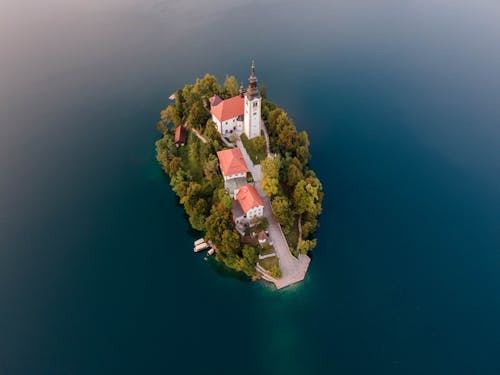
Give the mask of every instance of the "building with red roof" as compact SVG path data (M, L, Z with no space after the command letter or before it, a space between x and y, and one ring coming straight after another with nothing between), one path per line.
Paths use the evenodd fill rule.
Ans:
M186 142L187 136L186 128L182 125L176 126L174 140L176 147L184 146Z
M236 148L224 150L217 152L217 156L219 160L220 167L224 180L228 180L236 178L245 177L246 179L246 173L249 172L240 149Z
M224 100L217 96L210 98L212 119L215 123L219 132L223 135L230 134L237 130L242 130L243 126L244 102L244 98L239 95L234 97Z
M211 108L215 106L216 106L224 100L217 95L214 96L210 97L209 100Z
M259 195L254 186L250 185L245 185L235 190L235 199L239 204L241 208L243 215L234 219L238 223L245 219L250 220L256 217L263 217L264 203L262 199Z
M261 97L257 85L257 79L255 75L255 65L252 61L251 71L249 79L249 85L245 93L241 85L239 95L225 100L216 95L209 98L210 106L210 111L212 115L212 119L216 125L217 129L221 135L228 135L235 132L240 134L245 133L249 139L256 137L261 135L262 122L261 113Z
M220 167L224 180L225 189L233 199L235 189L247 184L247 175L248 169L240 149L236 148L217 152Z

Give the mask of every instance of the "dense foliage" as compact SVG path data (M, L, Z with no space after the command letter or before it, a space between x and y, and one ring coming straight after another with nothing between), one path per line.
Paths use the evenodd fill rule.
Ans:
M179 198L179 202L183 205L192 227L197 230L206 232L206 237L211 240L218 250L216 258L230 268L240 271L251 277L256 276L255 265L258 254L258 247L241 244L239 233L234 228L231 213L231 199L224 188L222 176L219 169L216 151L223 149L219 134L210 118L208 98L216 94L226 99L237 94L238 86L236 79L231 76L227 77L223 87L218 84L214 76L206 74L202 79L197 79L194 85L187 85L182 89L177 90L174 102L161 112L161 118L156 127L164 136L156 142L157 159L165 172L169 175L172 188ZM188 131L188 138L185 146L177 148L174 142L175 126L186 124ZM204 143L193 131L197 132L208 142Z
M300 252L306 253L316 247L316 240L311 238L318 226L318 218L322 210L322 200L323 196L321 183L313 171L309 169L308 164L310 158L308 137L306 131L298 132L293 122L288 116L286 112L264 98L262 105L262 111L267 130L269 134L271 151L273 155L262 161L261 164L263 175L261 182L262 189L271 200L272 207L276 220L280 223L289 243L292 252L296 255Z

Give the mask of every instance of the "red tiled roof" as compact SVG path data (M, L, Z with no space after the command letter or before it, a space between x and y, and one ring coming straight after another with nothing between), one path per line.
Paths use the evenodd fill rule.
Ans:
M186 139L186 129L184 126L180 125L176 127L175 131L175 135L174 139L175 143L185 143Z
M237 200L240 204L242 209L245 214L252 208L260 206L265 206L261 198L254 187L251 185L245 185L238 190L236 197Z
M228 149L229 150L218 151L217 154L219 161L221 170L224 176L229 176L237 174L249 172L241 152L238 148Z
M224 100L217 95L214 96L210 97L209 100L211 107L216 106Z
M211 112L220 122L243 115L244 111L244 99L240 96L236 96L229 99L224 100L217 104L211 105ZM214 99L214 103L216 102Z

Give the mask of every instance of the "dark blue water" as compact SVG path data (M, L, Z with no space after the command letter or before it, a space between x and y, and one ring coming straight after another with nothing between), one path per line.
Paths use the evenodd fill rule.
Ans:
M90 1L75 6L52 0L41 4L3 4L0 16L0 373L19 374L159 373L372 374L500 374L500 51L500 6L490 0L401 2L392 0L319 2L220 0L203 5L193 1ZM246 80L250 59L256 59L258 78L266 84L269 98L285 108L300 128L309 131L313 166L324 184L325 198L318 245L305 283L277 293L265 284L248 282L191 252L193 234L154 158L155 123L172 90L209 71L222 79L227 72Z

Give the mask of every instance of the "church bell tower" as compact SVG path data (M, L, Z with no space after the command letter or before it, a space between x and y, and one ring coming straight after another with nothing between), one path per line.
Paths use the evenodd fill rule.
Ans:
M254 61L252 61L251 70L249 80L249 85L246 91L245 96L244 102L245 106L244 121L244 131L248 137L250 139L260 135L261 131L261 97L257 85L257 78L255 75L255 66Z

